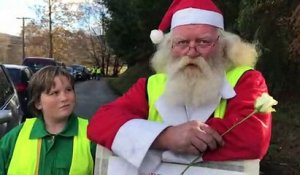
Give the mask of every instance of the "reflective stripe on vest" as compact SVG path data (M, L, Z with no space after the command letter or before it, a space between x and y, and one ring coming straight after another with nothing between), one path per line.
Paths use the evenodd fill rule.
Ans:
M147 87L148 101L149 107L148 120L159 122L162 122L162 118L158 112L155 106L155 104L158 99L163 93L165 91L165 87L167 78L165 74L156 74L154 75L153 75L148 78ZM232 86L234 88L236 84L242 75L247 71L254 68L247 66L241 66L234 68L226 72L226 78ZM216 109L214 115L215 118L219 118L221 119L224 117L226 109L227 100L222 99L220 103Z
M99 68L97 68L96 71L97 74L100 74L101 73L101 69Z
M8 171L8 175L35 175L37 161L38 155L38 139L29 139L32 128L37 118L32 118L30 119L26 119L17 139L11 161L9 167ZM72 160L69 175L92 175L93 171L93 159L90 150L90 142L86 136L86 133L88 121L84 119L78 118L78 135L74 136L73 143L73 149Z

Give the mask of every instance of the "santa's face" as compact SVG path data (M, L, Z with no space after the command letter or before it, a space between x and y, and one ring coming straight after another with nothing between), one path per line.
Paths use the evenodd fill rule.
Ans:
M187 56L191 58L196 58L200 56L204 58L205 59L207 59L213 55L216 50L218 44L219 34L217 28L209 25L197 24L190 25L192 24L188 25L184 25L175 27L172 31L171 42L172 46L171 49L171 53L173 57L178 58L185 56Z
M156 71L166 73L168 78L164 95L168 102L176 104L197 106L214 101L218 97L221 85L223 81L225 71L222 56L221 46L219 46L219 31L214 27L207 25L186 25L182 26L178 26L172 30L170 38L165 40L159 47L152 60L152 64Z
M257 53L254 46L244 42L237 36L231 33L220 30L208 25L183 25L175 28L165 36L164 40L158 46L158 48L151 60L152 66L157 73L163 73L167 75L167 86L164 94L170 103L181 104L190 104L194 106L199 106L208 101L215 99L219 92L225 77L225 70L236 65L248 65L253 66L256 61Z
M202 105L206 103L210 103L218 98L218 97L223 80L224 76L224 68L222 63L218 57L214 57L207 59L200 57L193 58L186 56L178 58L171 58L167 65L167 75L168 77L167 86L164 94L168 102L178 105L188 105L197 107Z
M201 80L206 78L220 71L217 69L224 69L220 65L220 59L217 53L219 52L218 45L219 33L216 27L208 25L196 24L198 25L185 25L176 27L172 30L171 43L171 58L167 64L167 70L169 77L181 75L185 76L185 78L190 80L195 78L195 81Z

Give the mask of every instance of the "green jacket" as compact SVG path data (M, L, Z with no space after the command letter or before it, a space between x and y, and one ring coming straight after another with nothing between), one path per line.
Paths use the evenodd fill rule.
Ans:
M38 118L34 124L32 130L30 134L30 138L35 139L41 138L41 146L39 166L39 174L44 175L65 175L69 174L70 169L72 160L73 146L73 140L74 136L78 134L78 122L77 117L72 113L64 130L60 133L56 135L51 135L46 131L42 117ZM13 129L3 137L0 141L0 175L6 175L8 170L13 153L17 138L24 124L22 124ZM95 154L96 146L95 144L91 144L91 153L94 159Z

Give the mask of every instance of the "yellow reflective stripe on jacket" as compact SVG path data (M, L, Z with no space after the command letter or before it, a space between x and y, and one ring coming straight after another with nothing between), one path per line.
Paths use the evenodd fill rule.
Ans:
M159 114L155 106L155 104L158 99L163 93L165 89L167 79L165 74L156 74L154 75L153 75L148 78L147 87L148 101L149 107L148 120L162 122L162 118ZM226 72L226 77L229 82L232 86L233 87L235 86L239 79L243 74L245 71L249 70L254 68L247 66L241 66L232 69ZM227 102L226 100L222 99L220 103L216 109L214 115L214 117L219 118L223 118L226 110L226 106Z
M91 156L90 142L87 137L87 130L88 120L82 119L83 118L78 118L79 127L78 130L78 135L74 137L73 146L73 150L72 161L70 171L70 175L92 175L94 167L92 166L94 165L92 155Z
M37 153L38 143L38 139L29 139L30 133L31 133L31 129L34 124L36 120L36 118L31 118L33 119L26 119L17 139L14 150L12 158L10 162L10 163L8 171L8 175L21 175L19 174L26 175L33 175L35 174L36 164ZM27 151L29 150L34 150L32 151Z
M36 170L38 146L38 139L29 139L32 128L37 118L33 118L31 119L26 119L17 139L14 150L13 155L9 167L8 171L8 175L34 175ZM78 136L74 136L73 143L73 152L72 161L69 174L72 175L92 175L93 171L93 159L90 150L90 142L86 136L86 130L88 121L84 119L78 118ZM81 161L85 159L87 161Z
M166 79L166 75L164 74L157 74L150 76L148 79L147 85L148 103L149 107L148 120L159 122L162 122L162 118L156 109L155 104L158 99L163 93L165 91Z

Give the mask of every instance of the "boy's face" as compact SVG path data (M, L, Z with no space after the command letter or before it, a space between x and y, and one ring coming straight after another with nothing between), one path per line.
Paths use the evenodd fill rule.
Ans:
M54 82L48 94L46 91L42 92L40 97L40 101L35 104L36 108L40 110L43 114L45 120L50 120L58 122L60 121L67 120L69 116L72 112L74 110L76 98L75 97L75 93L69 80L64 76L58 76L54 78Z

